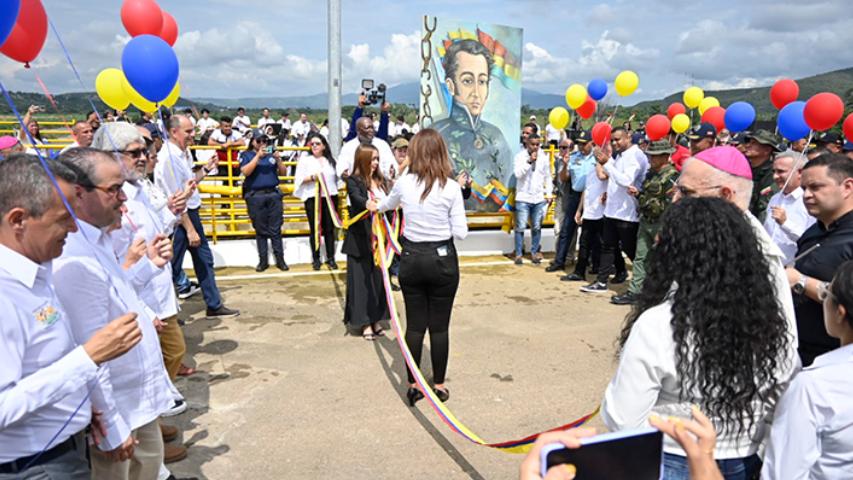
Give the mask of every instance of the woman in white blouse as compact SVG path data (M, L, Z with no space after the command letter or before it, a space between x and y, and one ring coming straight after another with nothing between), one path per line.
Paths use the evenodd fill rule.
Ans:
M853 384L853 261L848 261L840 266L831 283L820 288L819 293L823 300L824 324L829 335L840 340L841 347L816 358L814 362L795 377L777 406L769 444L766 451L762 476L763 480L800 479L830 480L853 477Z
M296 168L294 179L295 188L294 195L304 203L310 229L310 242L313 259L313 270L319 270L321 266L319 247L315 243L316 231L318 222L326 252L326 262L330 269L334 270L338 268L335 259L335 229L332 219L332 213L317 186L317 181L321 174L334 206L338 203L338 191L337 187L338 179L335 169L335 160L326 139L321 134L311 133L305 144L311 148L310 153L300 156ZM319 222L315 217L316 202L320 202L320 217Z
M693 405L698 405L712 420L719 434L713 453L725 479L751 479L760 470L759 447L767 432L766 424L772 417L774 405L798 365L795 346L770 279L770 270L750 223L736 206L719 198L686 198L675 204L664 214L658 240L649 257L649 272L634 308L627 318L620 340L619 366L606 391L601 411L604 422L612 431L646 426L650 415L690 418ZM668 438L664 446L664 479L688 479L688 467L684 450Z
M434 390L440 400L445 401L450 397L444 385L449 351L449 326L453 303L459 281L458 259L453 239L465 239L468 231L461 188L453 178L446 145L439 133L432 129L424 129L414 136L409 146L409 171L397 180L388 197L380 202L368 202L368 210L385 212L402 206L405 223L402 240L403 247L399 277L405 304L407 322L405 339L414 359L419 366L425 333L429 331L434 384ZM409 384L407 395L410 407L424 396L417 388L413 374L407 371Z

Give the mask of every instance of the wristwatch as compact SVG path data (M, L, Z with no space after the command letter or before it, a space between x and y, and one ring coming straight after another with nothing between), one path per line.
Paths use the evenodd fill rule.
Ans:
M802 295L805 291L807 277L801 274L799 279L792 287L792 291L798 295Z

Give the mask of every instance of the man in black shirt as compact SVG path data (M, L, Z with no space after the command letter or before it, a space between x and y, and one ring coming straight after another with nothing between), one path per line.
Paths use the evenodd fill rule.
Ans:
M810 365L817 356L839 347L839 341L827 334L824 324L822 304L817 295L820 285L831 280L837 268L845 261L853 259L853 162L841 154L824 154L812 160L804 167L802 175L803 200L810 215L816 217L818 221L799 238L796 265L787 269L788 279L792 289L799 337L799 353L804 367Z

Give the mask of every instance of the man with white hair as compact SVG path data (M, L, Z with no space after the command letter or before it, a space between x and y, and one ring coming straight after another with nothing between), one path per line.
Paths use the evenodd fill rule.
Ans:
M797 251L797 242L804 232L817 221L809 214L803 201L803 191L801 187L801 178L802 170L807 161L806 157L802 154L793 150L788 150L777 155L773 162L773 179L779 191L770 198L764 224L765 228L775 244L781 249L785 257L784 265L792 265Z
M786 320L792 342L788 347L796 351L798 343L798 337L792 296L787 274L784 264L785 255L773 242L759 221L749 210L753 189L752 169L746 157L735 148L728 146L721 146L702 151L686 160L676 185L673 201L677 202L681 197L718 197L729 201L741 209L752 226L761 250L760 254L764 255L770 267L772 282L779 296L779 307Z

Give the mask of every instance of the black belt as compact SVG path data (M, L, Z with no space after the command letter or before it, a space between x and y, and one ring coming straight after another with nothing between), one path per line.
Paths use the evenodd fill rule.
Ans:
M13 474L21 472L26 469L47 463L69 452L77 449L77 448L74 434L63 442L48 450L42 453L20 458L11 462L0 464L0 474Z
M266 193L278 193L278 188L276 187L272 187L274 188L255 189L247 190L246 194L253 193L259 193L257 194Z

